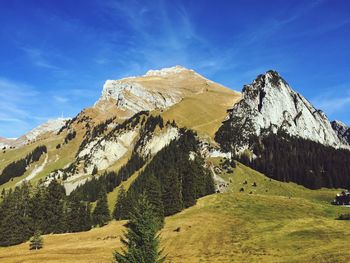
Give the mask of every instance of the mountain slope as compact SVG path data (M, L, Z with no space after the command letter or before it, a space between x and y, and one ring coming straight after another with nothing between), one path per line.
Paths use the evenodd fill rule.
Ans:
M185 263L190 262L289 262L348 262L350 258L348 247L345 241L350 238L350 234L347 222L334 220L340 213L346 213L348 208L332 206L328 201L338 191L325 189L312 191L291 183L283 183L272 180L242 165L238 165L234 170L234 174L228 174L223 170L220 174L227 182L231 182L229 191L223 194L216 194L202 198L195 206L166 219L165 226L161 233L162 245L171 262ZM115 221L104 227L81 233L44 236L44 249L37 251L28 251L28 243L8 248L0 248L0 260L8 263L19 262L110 262L114 249L120 249L121 245L119 238L123 234L125 221ZM212 159L214 167L220 167L218 159ZM257 182L257 187L250 186L253 182ZM245 188L245 192L238 192L241 187ZM246 179L248 184L243 184Z
M35 181L42 179L51 173L58 175L57 171L66 171L75 167L74 172L68 171L67 185L70 191L90 177L95 164L101 174L106 170L117 171L129 158L139 135L140 125L134 130L130 129L123 136L114 128L126 121L142 109L150 110L153 115L161 115L166 123L175 121L179 128L184 127L191 128L198 132L200 137L212 142L215 132L225 118L227 108L241 98L240 94L211 81L193 71L182 67L177 66L154 71L150 71L143 76L126 78L121 80L107 81L100 97L93 107L82 110L77 116L70 120L57 120L58 125L54 125L50 122L35 129L20 139L21 145L18 149L9 150L5 153L0 152L0 171L8 164L21 158L36 146L40 144L44 145L48 144L48 160L40 173L35 176ZM157 146L159 150L175 136L174 129L168 130L157 129L149 137L149 147ZM16 178L2 187L11 187L29 175L29 171L22 177ZM54 127L49 131L49 127Z
M11 147L13 143L15 140L16 139L12 139L4 138L0 137L0 149Z
M332 127L338 136L341 140L342 142L346 144L346 143L350 144L350 127L349 127L345 124L339 121L336 120L331 122Z
M260 75L254 80L252 84L244 86L242 100L234 106L229 112L228 118L220 129L217 134L217 139L224 144L226 140L233 136L234 132L240 133L242 140L235 142L235 147L242 148L247 147L249 137L256 135L272 133L282 130L293 136L299 137L337 148L349 147L349 145L340 140L338 136L334 131L326 115L320 110L314 108L303 96L291 89L285 80L275 71L268 71L266 74Z

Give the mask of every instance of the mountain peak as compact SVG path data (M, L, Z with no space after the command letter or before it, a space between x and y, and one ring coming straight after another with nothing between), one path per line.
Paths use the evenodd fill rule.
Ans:
M242 130L246 129L247 133L258 135L271 132L275 133L281 129L291 135L318 142L322 144L337 147L348 147L348 144L343 143L333 129L327 117L322 111L317 109L307 100L301 95L293 90L277 71L270 70L265 73L260 75L250 84L244 86L243 93L243 99L231 108L228 120L231 126L226 126L226 128L236 130ZM229 132L222 130L223 134Z
M287 83L276 70L268 70L266 73L258 75L256 79L254 80L252 84L254 85L265 86L275 87L279 87L281 83L282 83L287 86L288 85Z
M101 98L96 102L95 107L105 112L113 107L117 106L118 110L125 112L126 116L130 116L137 112L146 110L149 111L156 109L163 109L168 108L179 102L184 98L205 92L211 90L222 89L222 86L211 81L190 69L178 65L172 67L155 70L149 70L145 75L137 77L129 77L117 80L107 80L104 85Z
M166 77L170 75L177 74L187 71L188 72L193 72L195 71L191 70L179 65L176 65L176 66L165 68L164 68L157 70L151 70L147 71L145 75L143 76L151 76Z

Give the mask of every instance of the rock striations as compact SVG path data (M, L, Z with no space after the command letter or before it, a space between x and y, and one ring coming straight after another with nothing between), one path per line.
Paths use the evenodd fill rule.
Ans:
M348 144L339 138L337 133L333 130L332 126L327 117L322 111L315 108L301 95L293 90L283 78L275 71L268 71L266 74L260 75L254 80L252 84L244 86L242 100L233 107L229 112L228 118L215 136L220 141L230 135L230 132L238 132L244 136L239 142L235 142L238 150L247 147L249 135L260 135L266 133L277 133L280 129L291 135L314 141L329 146L340 148L348 147Z
M339 138L344 142L342 143L346 143L350 144L350 127L349 127L345 124L342 122L336 120L331 122L332 127L337 134Z

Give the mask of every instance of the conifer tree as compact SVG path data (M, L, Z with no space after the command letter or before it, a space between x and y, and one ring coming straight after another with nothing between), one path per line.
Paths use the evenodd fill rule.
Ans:
M158 227L158 221L157 216L153 213L154 209L151 203L147 199L146 194L141 194L132 213L130 213L130 219L127 232L121 241L125 247L123 249L121 253L117 252L114 255L116 262L121 263L141 262L144 263L160 263L165 261L165 257L161 255L162 253L159 248L160 244L159 236L157 235Z
M66 218L67 230L70 232L77 232L90 230L92 222L91 221L91 208L89 203L87 203L80 201L76 196L72 196L74 197L71 197L67 204L66 214Z
M42 248L43 246L43 240L41 236L40 231L35 231L34 235L30 240L30 250L37 250Z
M126 192L123 186L121 186L115 206L113 213L113 215L114 219L119 220L127 219L128 211L131 208L127 206L127 199Z
M1 203L0 214L0 246L8 246L18 244L26 240L28 240L32 233L30 228L31 224L31 220L29 216L29 184L24 184L20 187L16 187L14 191L10 191L5 200Z
M162 192L162 197L164 205L164 212L166 216L176 214L174 213L180 212L183 208L183 202L180 182L179 181L178 174L173 170L169 170L167 174L165 175Z
M147 179L144 185L145 189L145 193L149 202L151 203L155 217L157 218L159 226L159 228L162 228L164 223L164 208L161 189L159 181L153 174L150 174Z
M47 190L47 194L45 198L46 213L45 218L43 229L42 229L44 233L60 233L64 232L65 228L64 224L64 200L66 196L65 193L65 188L56 181L58 180L53 180L49 185Z
M103 190L100 195L99 200L98 198L97 203L92 215L93 224L96 225L103 226L107 224L110 220L110 214L108 206L107 195L105 191L106 190Z

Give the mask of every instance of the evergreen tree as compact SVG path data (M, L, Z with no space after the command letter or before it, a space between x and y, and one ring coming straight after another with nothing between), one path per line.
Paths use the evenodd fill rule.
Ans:
M58 180L52 180L48 187L47 192L44 200L46 209L45 219L43 223L43 229L42 229L44 233L60 233L65 232L66 226L64 226L64 200L66 196L65 193L65 188L56 181Z
M123 186L121 186L115 206L113 213L113 215L114 219L119 220L123 220L128 218L128 210L131 208L127 205L127 201L126 192Z
M0 212L1 219L0 224L0 246L8 246L15 245L21 243L29 238L32 234L31 227L31 219L29 215L29 202L30 198L29 193L30 186L26 183L20 187L16 187L14 191L10 191L5 200L1 203Z
M100 196L100 197L97 201L97 203L92 215L93 224L96 225L103 226L107 224L110 220L110 214L108 206L107 195L105 191L103 191Z
M40 231L35 231L34 235L30 240L30 250L37 250L42 248L43 246L43 240L41 236Z
M75 232L86 231L91 229L92 222L91 221L91 208L89 203L87 203L80 201L77 197L73 196L67 203L66 216L66 220L67 230L70 232Z
M116 252L114 255L116 262L121 263L141 262L144 263L160 263L165 261L165 257L162 256L162 251L159 250L160 242L158 234L157 236L158 226L158 219L154 212L154 208L150 202L147 199L146 195L141 194L132 213L130 213L130 219L127 232L121 241L125 247L122 251L122 253Z
M148 178L144 185L146 195L148 200L151 204L153 208L153 212L158 221L159 227L160 228L162 228L164 223L164 208L161 189L159 181L152 173Z
M33 224L33 226L32 224L33 229L39 229L43 231L46 225L47 215L47 209L46 205L47 205L46 199L47 193L47 188L45 187L40 187L40 186L36 188L33 196L30 200L30 216L32 220Z
M98 169L96 165L93 167L92 174L92 175L96 175L98 173Z
M169 170L164 179L163 183L162 196L164 207L164 212L166 216L176 214L174 213L180 212L183 208L182 192L181 185L179 180L178 175L174 170Z

